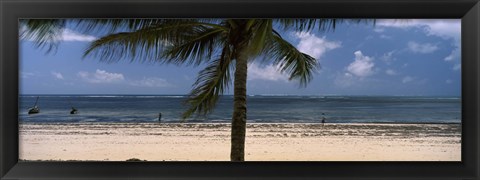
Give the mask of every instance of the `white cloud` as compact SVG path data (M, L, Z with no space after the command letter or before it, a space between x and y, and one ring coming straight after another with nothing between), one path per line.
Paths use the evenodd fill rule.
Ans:
M118 84L134 86L139 87L173 87L175 86L163 78L153 77L143 77L143 79L137 80L132 80L126 79L124 75L121 73L108 72L104 70L97 69L95 72L91 72L81 71L77 73L77 76L81 78L83 80L89 83L99 84L102 83L114 83Z
M445 62L446 61L460 60L461 55L460 50L460 46L455 46L457 47L453 50L452 50L451 54L444 58Z
M385 31L385 28L381 28L377 26L377 27L374 28L373 31L379 33L381 33Z
M341 74L336 76L334 82L336 86L343 87L349 87L355 84L355 82L359 81L361 80L356 77L355 77L351 74L347 72L343 74Z
M408 83L414 80L414 78L409 76L407 76L402 79L402 83Z
M93 36L89 35L80 34L80 33L73 31L69 29L64 29L64 30L60 39L62 41L87 41L87 42L96 40L97 38Z
M453 44L454 48L448 56L444 58L445 61L450 62L455 62L458 63L453 66L454 71L455 70L459 70L460 68L461 51L461 47L460 40L458 39L456 40L455 40Z
M388 75L397 75L397 72L391 69L388 69L384 72Z
M455 48L448 56L443 59L446 61L452 61L456 59L459 59L460 55L461 56L459 48Z
M119 73L111 73L104 70L101 70L97 69L95 73L91 73L83 71L78 72L77 75L77 76L81 78L85 81L91 83L113 83L120 82L124 80L124 78L123 74Z
M445 82L445 83L450 84L453 82L451 79L447 79Z
M82 34L80 33L67 28L66 28L62 30L61 35L60 35L53 41L58 41L75 42L73 41L88 42L93 41L97 39L97 37L89 35ZM25 26L20 29L20 32L22 32L26 30ZM34 39L35 38L31 38L27 39L25 39L23 40L33 41Z
M427 35L433 35L438 36L444 38L452 38L459 39L461 32L461 19L421 19L399 20L386 19L384 20L379 20L375 23L379 28L386 27L406 28L417 27L423 29Z
M142 80L134 81L131 82L130 85L144 87L171 87L174 85L170 84L167 80L161 78L153 77L148 78L144 77Z
M319 60L320 58L325 52L341 47L341 42L333 41L329 41L324 37L320 38L318 37L313 34L306 32L297 32L296 31L295 36L300 39L300 41L297 46L297 49L304 53L305 53Z
M389 36L383 34L379 36L381 39L393 39L391 38L393 37Z
M414 27L421 28L427 35L431 35L439 37L446 39L451 39L452 43L455 47L451 54L445 57L445 61L459 60L461 56L460 50L461 30L461 19L441 19L443 20L435 19L414 19L412 20L378 20L376 24L380 27L387 27L406 28L410 28Z
M54 75L54 78L61 80L65 79L64 78L62 74L57 72L52 71L51 73L53 77Z
M454 48L448 56L444 58L445 61L449 61L460 60L461 54L460 50L461 48L460 40L456 41L455 41L453 45L454 47Z
M455 64L453 68L452 69L456 71L460 70L461 68L461 64Z
M391 64L391 62L396 60L395 56L394 58L393 55L396 51L391 51L386 53L385 53L379 58L384 61L386 62L384 63Z
M359 85L358 81L359 82L364 82L368 76L372 75L374 72L374 68L375 64L372 62L374 58L367 56L363 55L361 51L356 51L355 53L354 51L355 58L354 62L353 62L346 67L346 72L339 74L338 73L335 77L334 82L335 85L343 88L348 87Z
M420 53L424 54L431 53L437 50L439 48L435 45L433 45L429 43L421 44L413 41L409 41L407 45L409 50L415 53Z
M25 79L35 76L35 74L30 72L20 72L20 77L24 79Z
M259 64L255 63L250 63L248 66L248 80L259 80L278 81L283 81L287 82L289 77L285 74L281 73L278 66L271 65L267 65L262 67Z
M354 51L355 58L354 62L351 63L347 68L347 70L349 73L361 78L369 76L373 74L373 67L376 65L372 62L373 58L368 56L364 56L361 51L356 51L355 53Z

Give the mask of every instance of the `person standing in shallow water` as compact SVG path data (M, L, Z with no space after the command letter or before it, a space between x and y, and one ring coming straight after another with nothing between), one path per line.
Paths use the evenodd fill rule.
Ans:
M321 118L322 125L325 125L326 120L325 113L322 113L322 120Z

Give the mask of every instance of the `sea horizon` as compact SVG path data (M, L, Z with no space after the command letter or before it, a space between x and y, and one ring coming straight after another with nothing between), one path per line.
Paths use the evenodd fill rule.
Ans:
M460 98L463 96L459 95L351 95L331 94L327 94L323 95L317 94L247 94L248 97L259 96L287 96L310 97L443 97ZM114 94L116 93L108 94L101 94L93 93L91 94L19 94L19 97L34 96L181 96L185 97L190 95L188 94L119 94ZM233 94L224 94L222 95L218 95L221 96L233 96Z
M326 117L326 123L457 123L461 123L461 97L449 96L331 96L309 95L249 95L247 99L248 110L247 115L247 122L252 123L320 123L322 118ZM213 112L205 116L195 116L184 121L181 116L188 106L185 102L189 96L180 94L148 95L116 94L51 94L47 95L31 94L21 94L19 98L19 122L26 122L145 122L155 122L170 123L181 122L204 123L226 123L231 121L233 98L232 94L221 96ZM40 97L38 101L40 113L31 115L27 113L29 108L35 104L36 97ZM72 107L78 110L78 114L69 114Z

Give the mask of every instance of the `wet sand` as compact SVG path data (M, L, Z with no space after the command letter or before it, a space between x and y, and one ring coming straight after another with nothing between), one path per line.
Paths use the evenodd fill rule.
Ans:
M461 124L304 124L291 124L253 123L247 125L247 132L245 154L245 161L461 161ZM131 158L136 158L149 161L229 161L230 151L230 125L217 123L167 123L163 124L149 123L26 123L20 124L19 155L20 160L43 160L64 161L71 160L104 161L124 161Z

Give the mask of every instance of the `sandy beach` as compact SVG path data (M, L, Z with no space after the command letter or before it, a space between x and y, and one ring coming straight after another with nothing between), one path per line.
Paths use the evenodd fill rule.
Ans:
M293 124L253 123L247 125L247 131L245 155L245 161L461 161L461 124L325 124ZM218 123L167 123L163 124L149 123L20 123L19 156L20 160L47 160L62 161L71 160L106 161L124 161L131 158L136 158L149 161L229 161L230 145L230 125Z

